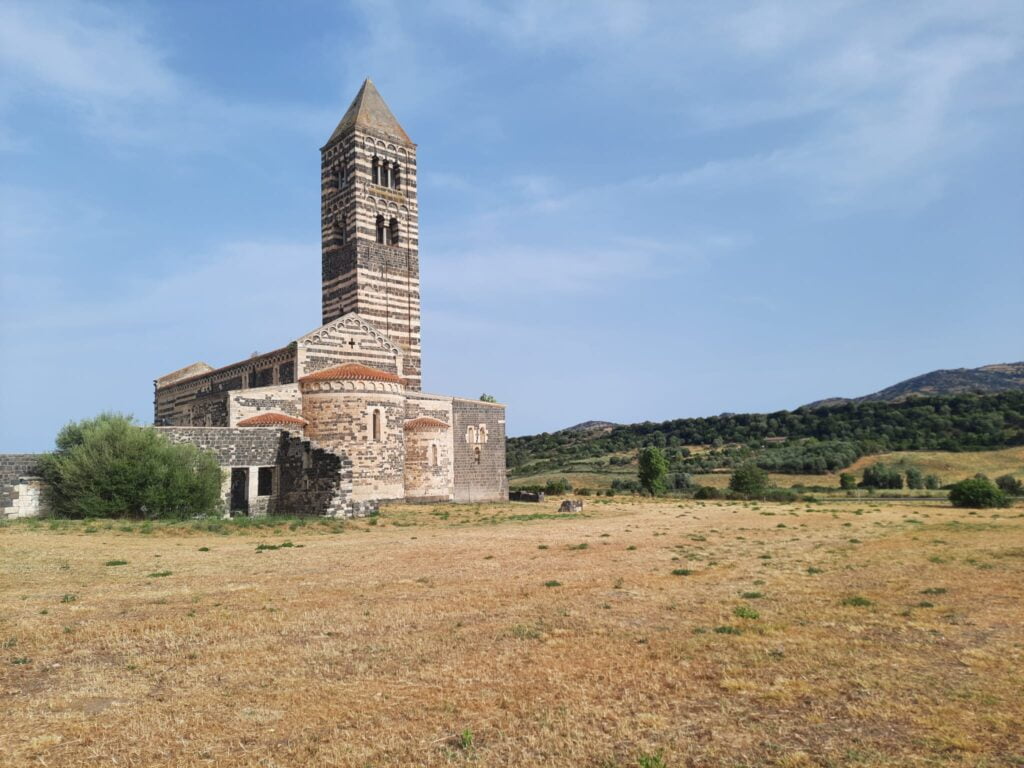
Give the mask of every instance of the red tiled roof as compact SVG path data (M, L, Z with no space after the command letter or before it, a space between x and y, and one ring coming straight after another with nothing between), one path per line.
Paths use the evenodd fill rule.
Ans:
M265 412L240 420L236 426L243 427L275 426L284 425L294 425L305 426L308 422L304 419L277 412Z
M405 430L420 430L440 428L446 429L450 428L448 424L438 419L430 417L422 416L405 422L404 426Z
M403 383L403 379L398 375L356 363L346 363L309 374L299 379L300 382L341 380L359 380L380 381L396 383Z

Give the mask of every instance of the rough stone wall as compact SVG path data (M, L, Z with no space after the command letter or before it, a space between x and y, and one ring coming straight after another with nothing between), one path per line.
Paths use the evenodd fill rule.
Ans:
M304 336L297 340L297 354L298 378L343 363L360 363L376 369L403 375L402 351L398 345L357 314L347 314Z
M291 383L274 386L232 391L227 395L227 424L233 428L240 420L266 412L280 412L301 418L301 394L297 383Z
M404 353L405 375L410 390L419 390L421 380L421 349L418 208L416 178L416 146L383 136L373 136L355 128L322 148L322 316L325 324L345 314L355 311L400 345ZM372 168L373 157L400 170L399 188L373 182ZM397 242L377 243L377 216L389 224L393 218L397 224Z
M325 381L303 383L303 417L308 421L307 436L326 449L348 457L353 465L353 500L358 502L371 500L400 499L404 497L404 397L400 385L384 382L348 381ZM380 411L381 429L380 440L372 439L372 415L375 409Z
M38 464L41 454L0 454L0 519L42 516L46 512L42 496L43 483L38 476Z
M221 467L228 471L223 488L225 505L230 503L230 468L242 467L250 470L250 489L256 486L256 469L271 466L276 468L274 494L262 497L250 492L249 497L249 515L254 516L270 514L307 515L342 517L363 516L377 510L375 501L355 501L352 497L352 463L347 457L325 449L310 441L276 428L215 428L165 427L158 430L175 443L189 443L215 454Z
M455 398L453 404L454 493L456 502L470 502L508 500L508 488L505 464L505 409L503 405Z
M294 344L284 348L197 375L165 383L172 375L154 381L154 423L159 426L186 426L191 425L228 426L227 391L295 382L296 350ZM209 414L211 423L206 423Z

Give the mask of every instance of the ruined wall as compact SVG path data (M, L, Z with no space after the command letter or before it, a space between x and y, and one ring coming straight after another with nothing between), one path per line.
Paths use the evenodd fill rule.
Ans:
M41 454L0 454L0 519L7 519L43 516L46 512L42 496L42 482L38 475L37 467Z
M301 384L303 395L303 416L308 422L306 432L309 437L328 450L347 456L353 464L353 501L362 501L404 498L404 398L401 385L388 382L347 380L337 381L306 381ZM372 433L373 413L376 409L380 414L380 438L375 440Z
M505 409L504 405L454 398L453 405L454 490L456 502L473 502L499 500L508 500L508 488L505 464Z
M231 391L227 396L227 425L234 427L240 420L266 412L278 412L301 418L301 394L297 382L273 386Z
M276 467L274 493L261 497L253 491L249 493L250 515L280 514L342 517L363 516L377 510L374 502L357 502L352 497L352 462L347 458L278 428L220 428L164 427L157 429L174 443L188 443L214 453L221 467L229 472L223 489L225 505L230 503L230 468L245 468L250 470L250 491L256 487L258 467Z

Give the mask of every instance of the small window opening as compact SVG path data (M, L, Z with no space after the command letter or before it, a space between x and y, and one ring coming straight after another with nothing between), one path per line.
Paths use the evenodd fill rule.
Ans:
M372 439L375 441L381 441L381 415L379 409L374 409L372 417Z
M391 176L392 186L393 188L398 189L400 188L401 170L399 164L394 164Z
M481 463L481 448L477 445L474 450L475 461L476 465Z
M392 245L399 245L399 227L397 218L391 217L388 228L388 242Z
M376 184L380 184L380 161L378 157L374 156L372 159L372 183Z
M438 447L435 443L431 447L431 466L436 467L438 466Z
M339 189L343 188L346 182L346 170L344 165L341 165L338 170L337 179L337 185Z
M378 215L376 219L376 243L383 244L386 242L387 232L384 221L384 217L382 215Z
M274 478L274 467L260 467L258 470L258 483L257 496L269 496L273 494Z

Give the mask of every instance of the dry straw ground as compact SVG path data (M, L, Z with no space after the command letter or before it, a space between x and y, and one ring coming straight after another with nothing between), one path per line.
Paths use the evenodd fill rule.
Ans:
M707 766L1015 766L1024 762L1024 522L1019 508L974 514L943 506L848 502L785 505L593 500L580 518L548 518L555 506L391 507L373 525L365 521L203 531L190 526L14 523L0 528L0 753L4 766Z

